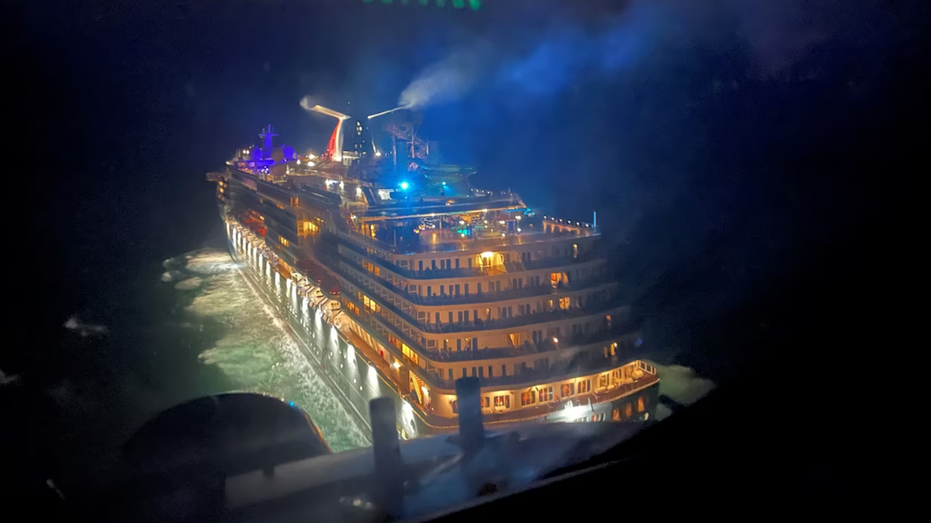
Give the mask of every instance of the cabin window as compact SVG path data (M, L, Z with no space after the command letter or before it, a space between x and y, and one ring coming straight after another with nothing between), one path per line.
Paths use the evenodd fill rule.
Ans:
M572 396L574 394L575 390L574 384L570 383L561 385L561 396L564 397Z
M536 392L532 390L521 393L521 406L533 405L536 401Z
M591 381L592 380L588 379L587 380L583 380L579 382L578 391L580 394L590 392L591 388Z
M646 405L646 400L644 396L639 396L637 402L637 411L642 413L645 409Z
M494 397L494 406L497 407L510 408L510 395L500 395Z

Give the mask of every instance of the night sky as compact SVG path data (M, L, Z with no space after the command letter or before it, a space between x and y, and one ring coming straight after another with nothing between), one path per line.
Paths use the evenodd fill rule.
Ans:
M8 167L8 300L17 308L15 335L0 358L0 369L30 375L40 389L72 374L108 366L105 360L64 351L62 322L75 313L118 334L144 316L146 304L134 298L140 275L157 275L162 261L221 236L212 187L203 178L271 122L292 146L322 149L332 123L304 112L297 104L307 94L328 106L362 115L394 107L412 80L441 81L425 102L423 134L440 142L446 161L476 165L473 185L518 191L528 203L581 221L595 211L617 260L615 268L659 358L688 364L720 381L732 378L763 355L787 355L801 341L822 340L812 359L834 362L859 300L875 305L888 268L892 235L904 234L897 197L909 173L929 173L926 153L927 35L916 25L928 9L920 3L851 2L718 2L713 10L673 0L570 2L485 0L478 11L349 0L289 1L70 2L19 2L7 9L6 151L17 167Z

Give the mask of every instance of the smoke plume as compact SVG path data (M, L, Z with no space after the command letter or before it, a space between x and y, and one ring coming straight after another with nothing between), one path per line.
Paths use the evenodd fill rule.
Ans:
M307 111L311 111L311 108L318 104L313 97L309 95L307 95L302 98L300 102L300 106Z
M624 12L609 19L591 22L568 21L533 37L534 43L523 52L505 56L501 50L510 47L502 42L484 41L457 48L443 59L428 66L402 91L398 106L420 109L435 105L457 101L479 83L497 89L496 96L519 100L558 93L582 79L617 74L673 50L686 50L717 41L727 35L736 36L735 47L742 49L763 75L778 74L803 56L810 46L821 41L841 23L825 23L822 17L813 22L797 6L786 6L779 2L761 2L728 0L715 9L682 0L635 0L630 2ZM816 3L808 9L817 13L830 12L831 2Z
M403 90L400 96L398 105L405 108L422 109L428 106L451 102L457 100L469 91L482 72L487 48L482 45L474 45L467 48L460 48L454 51L443 59L427 67Z
M504 96L517 98L558 92L576 79L578 75L589 70L597 72L612 72L634 63L647 47L651 31L656 27L652 19L657 9L648 6L649 2L635 2L619 19L596 30L571 24L556 28L534 37L535 42L526 51L503 57L500 50L508 46L502 43L483 40L457 48L441 60L426 67L403 91L399 99L399 106L417 109L456 101L468 93L479 82L501 90Z

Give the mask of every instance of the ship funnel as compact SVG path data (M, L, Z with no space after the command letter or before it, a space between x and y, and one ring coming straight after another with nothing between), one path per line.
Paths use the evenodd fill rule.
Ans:
M335 161L342 161L343 138L342 127L344 121L351 118L350 116L322 106L318 104L311 107L308 110L336 118L338 121L329 140L326 152L326 155Z

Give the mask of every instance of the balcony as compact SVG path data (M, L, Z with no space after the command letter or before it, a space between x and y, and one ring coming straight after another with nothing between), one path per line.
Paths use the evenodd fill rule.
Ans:
M493 303L508 300L546 296L560 296L570 292L591 288L596 286L615 282L608 277L598 276L579 280L571 284L560 283L555 289L548 281L546 285L530 286L518 289L509 289L493 292L484 292L480 294L472 293L467 296L461 295L420 296L416 294L407 293L389 283L385 283L407 300L415 304L433 306Z
M461 333L488 330L506 329L520 327L528 327L532 325L596 315L609 314L617 309L625 306L620 300L614 299L587 305L583 307L564 310L554 310L515 316L508 318L502 318L437 324L433 323L425 324L413 320L413 324L424 332L435 333Z
M439 240L435 243L428 243L424 242L398 246L376 239L371 238L354 231L340 232L341 237L366 247L393 254L407 255L429 253L456 252L475 250L493 250L497 248L545 242L600 235L596 228L583 233L573 232L557 232L527 231L502 237L486 238L455 239L451 237L449 241Z
M570 266L574 264L587 262L597 259L598 255L592 250L580 253L577 257L570 256L566 257L551 257L535 260L524 260L522 263L523 266L521 270L529 270L544 269L565 266Z
M472 351L451 351L425 350L378 315L368 313L366 318L348 312L359 325L371 324L377 320L395 336L413 348L432 364L448 362L473 362L484 368L489 360L538 354L542 356L570 348L583 348L571 360L562 363L551 365L544 369L537 369L530 367L519 367L518 373L505 376L480 377L481 387L504 386L557 381L581 375L610 370L640 358L646 353L634 343L629 343L620 348L617 355L605 357L603 352L594 349L609 340L636 334L635 324L627 323L592 335L566 338L560 345L564 349L558 349L554 343L538 343L534 349L529 343L522 348L507 347ZM455 379L449 380L412 362L398 351L398 357L402 357L418 376L432 386L443 389L455 390ZM369 333L384 346L396 350L383 335L369 328ZM493 367L495 372L500 371L500 362ZM510 365L508 372L513 372Z
M412 293L395 285L380 276L367 275L388 290L412 304L434 306L488 303L515 299L544 296L557 296L570 292L590 288L604 284L615 283L613 279L605 275L597 276L581 279L571 283L560 282L555 288L547 281L545 285L529 286L518 289L508 289L500 291L464 294L457 295L447 294L436 296L422 296ZM339 256L339 261L361 273L367 274L364 268L344 256ZM358 282L358 277L352 279Z
M637 326L632 320L615 326L585 335L563 336L559 343L555 343L550 339L546 339L539 342L528 341L519 347L486 348L474 350L467 349L458 351L438 349L419 349L430 358L438 362L454 362L475 361L536 355L543 355L560 350L588 345L600 344L623 337L637 334Z
M611 299L587 304L582 307L578 307L565 310L554 310L514 316L513 317L448 323L424 323L414 318L410 314L391 303L380 299L376 300L381 307L390 311L409 324L424 333L460 333L521 327L542 323L603 314L609 314L626 305L617 296ZM340 269L338 274L365 290L364 284L347 271Z
M448 269L440 269L426 268L422 270L413 270L396 265L388 261L377 254L373 255L356 245L345 241L341 245L349 248L381 267L404 278L416 280L426 280L490 276L512 273L523 271L567 266L592 261L598 259L599 255L592 251L587 251L576 257L556 257L537 260L513 261L489 267L468 267Z
M611 327L584 334L562 334L559 342L555 343L548 339L537 342L528 341L518 347L507 347L458 350L428 349L386 318L377 313L366 311L367 317L378 322L411 347L430 359L439 362L473 361L524 356L535 354L541 354L567 348L601 343L636 333L637 326L634 320L626 320L613 323ZM383 309L389 309L401 318L410 318L390 304L382 305ZM347 293L342 297L354 303L361 310L365 310L355 297Z
M451 362L476 361L503 358L511 358L536 354L543 354L578 346L599 344L636 334L638 326L634 320L616 322L611 327L584 334L563 334L558 344L547 338L538 342L527 341L519 347L502 347L458 350L428 349L386 318L377 313L366 311L366 317L355 316L365 323L376 321L409 346L428 358L437 362ZM342 297L353 302L361 310L366 310L355 298L347 294Z
M521 368L517 374L510 374L506 376L479 377L481 387L497 387L521 385L550 383L580 376L609 371L643 357L644 352L637 347L620 355L606 357L601 353L593 351L578 353L577 357L563 364L549 367L545 369ZM434 380L437 387L455 390L455 381L434 375ZM500 370L493 367L495 372Z

